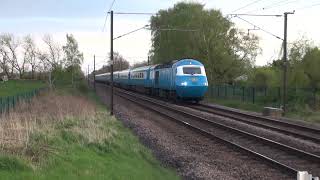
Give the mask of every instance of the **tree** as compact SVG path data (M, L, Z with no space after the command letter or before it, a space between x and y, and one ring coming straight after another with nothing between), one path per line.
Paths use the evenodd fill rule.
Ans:
M65 59L66 67L70 69L71 71L71 82L73 86L74 84L74 79L75 75L80 74L81 74L81 65L83 61L83 53L80 52L78 48L78 44L72 34L68 34L66 35L67 41L67 43L64 47L63 45L63 50L65 55Z
M304 68L304 72L309 79L310 81L310 86L313 88L320 88L320 75L319 71L320 67L320 50L318 47L314 47L314 48L308 50L302 60L302 67Z
M146 66L148 65L148 62L146 61L141 61L143 62L138 62L132 65L131 68L134 68Z
M2 47L2 51L5 52L6 56L5 54L6 61L10 63L11 65L11 77L13 76L14 70L15 69L18 71L20 79L21 77L22 79L25 69L25 62L26 64L25 58L23 58L21 63L19 63L17 55L18 55L18 47L19 47L21 43L20 43L19 39L17 39L11 34L2 34L0 38L0 43Z
M7 52L5 50L1 45L0 43L0 67L2 70L7 76L8 77L10 77L9 71L8 58L9 60Z
M114 71L118 71L122 70L130 68L129 67L129 62L121 55L117 52L114 52L113 57L113 69ZM110 60L109 59L108 63L111 64Z
M113 62L114 60L113 66L113 70L115 71L119 71L124 70L129 68L129 62L121 55L119 54L121 53L115 52L114 51ZM109 59L108 62L109 65L104 65L103 67L96 71L96 74L106 73L111 71L110 66L111 63ZM109 55L110 57L110 54Z
M104 65L100 68L101 69L96 70L95 74L100 74L109 72L110 68L110 66Z
M249 82L250 80L250 85L257 87L273 87L278 85L279 81L279 80L277 77L277 71L269 65L266 66L254 68L253 73L252 72Z
M25 62L29 64L31 68L31 74L33 80L35 77L35 72L38 65L37 59L36 55L37 55L36 45L35 45L34 41L30 35L26 35L28 36L25 36L23 44L24 52L24 56Z
M232 82L236 78L246 73L247 69L251 68L256 56L259 52L258 42L258 38L252 35L250 36L236 29L231 21L223 16L221 12L217 10L205 10L202 4L194 3L186 3L182 2L175 5L174 7L167 10L160 10L157 15L151 17L152 43L152 48L150 52L152 58L151 59L153 63L163 63L187 57L198 59L206 66L207 74L210 82L215 83L221 82L226 83Z
M43 69L44 72L48 72L49 75L48 78L50 88L52 88L53 84L55 80L53 76L52 77L52 73L58 66L62 66L63 62L61 56L62 58L62 52L61 48L57 43L53 41L52 37L49 35L45 35L43 38L43 40L47 48L47 50L45 51L39 51L38 49L37 56L41 63L41 67L39 68Z

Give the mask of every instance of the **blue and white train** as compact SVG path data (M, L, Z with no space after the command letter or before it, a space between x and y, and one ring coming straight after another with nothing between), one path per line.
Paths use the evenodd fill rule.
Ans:
M198 102L203 99L208 87L208 83L205 70L204 65L198 61L193 59L183 59L168 64L164 64L147 66L115 72L113 77L114 85L120 87L158 96L175 99ZM110 73L100 74L95 77L96 81L99 82L110 83Z

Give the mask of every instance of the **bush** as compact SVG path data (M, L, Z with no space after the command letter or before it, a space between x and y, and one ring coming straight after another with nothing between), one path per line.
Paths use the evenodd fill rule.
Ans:
M27 166L26 163L21 160L17 159L19 158L8 156L0 156L0 170L5 171L21 171L30 169L31 168Z
M82 93L88 93L89 89L87 83L84 81L80 81L78 85L77 84L77 89Z

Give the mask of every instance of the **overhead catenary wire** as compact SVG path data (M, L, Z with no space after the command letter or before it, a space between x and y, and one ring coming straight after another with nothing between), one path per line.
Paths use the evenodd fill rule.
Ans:
M254 1L249 3L243 6L232 11L232 13L236 12L240 10L248 7L252 5L261 1L263 0L256 0Z
M159 28L155 29L149 28L147 28L151 26L149 25L144 25L144 26L139 28L126 33L116 37L117 38L112 39L115 40L131 34L138 31L145 29L148 30L152 30L167 31L174 31L189 32L195 32L200 30L198 29L187 29L171 28Z
M277 1L265 6L259 8L254 10L248 11L245 13L251 13L259 11L261 11L269 9L276 7L278 7L292 2L286 2L290 0L279 0L281 1Z
M142 12L114 12L114 14L121 15L155 15L156 13Z
M116 0L113 0L110 6L105 18L104 23L102 30L102 32L104 32L106 24L109 14L109 13L113 7L114 4Z
M185 29L171 28L158 28L154 29L150 28L146 28L149 30L153 30L166 31L174 31L189 32L195 32L200 30L198 29Z
M261 10L265 10L272 9L273 8L282 6L296 2L300 1L298 0L292 0L294 1L284 2L286 3L281 3L276 5L265 7Z
M289 3L287 2L291 0L281 0L276 2L275 2L268 5L262 8L262 10L264 10L270 8L276 7L281 5L285 3Z
M296 9L298 12L298 10L302 10L315 7L316 6L320 6L320 3L316 3L311 5L306 6Z
M278 39L282 40L284 39L274 34L269 31L264 29L265 28L262 28L257 25L256 25L249 21L238 16L234 16L243 21L244 21L249 24L258 28L264 32Z
M128 35L141 30L146 28L147 27L151 25L145 25L142 27L129 32L116 37L117 38L113 38L113 40L115 40Z
M276 14L253 14L243 13L241 14L228 14L226 15L233 16L260 16L265 17L263 16L270 17L280 17L284 15Z

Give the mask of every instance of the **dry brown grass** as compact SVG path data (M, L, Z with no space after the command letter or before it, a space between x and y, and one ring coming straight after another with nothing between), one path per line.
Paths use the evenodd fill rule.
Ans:
M101 117L103 117L102 112L98 112L95 102L93 102L86 97L82 96L64 95L60 95L54 92L49 92L32 99L30 103L21 103L13 110L8 114L4 114L0 116L0 150L7 152L16 152L27 147L30 139L30 135L36 131L41 131L47 134L54 131L54 129L58 123L62 124L68 120L76 121L78 125L69 129L72 131L80 134L88 138L89 141L99 141L109 136L108 132L102 130L103 125ZM101 120L100 123L97 121Z

